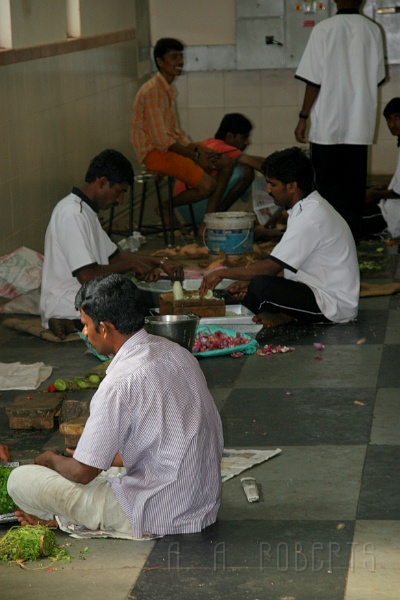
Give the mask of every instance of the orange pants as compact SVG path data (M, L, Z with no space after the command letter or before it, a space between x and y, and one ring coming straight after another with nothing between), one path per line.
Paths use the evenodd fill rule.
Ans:
M143 162L147 169L159 172L163 174L180 180L190 187L195 188L199 183L204 173L203 169L196 163L192 160L186 157L171 151L164 152L154 149L146 156Z

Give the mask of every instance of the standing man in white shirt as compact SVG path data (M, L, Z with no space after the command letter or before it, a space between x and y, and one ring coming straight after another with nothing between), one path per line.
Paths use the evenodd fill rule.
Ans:
M307 120L309 116L311 123L308 136L312 161L315 170L317 190L326 198L347 221L356 240L361 234L361 217L365 196L368 146L373 142L377 110L377 89L385 80L384 56L382 35L378 25L358 12L364 0L335 0L338 10L336 15L317 24L312 31L295 76L306 83L306 90L295 133L296 140L303 144L306 140Z

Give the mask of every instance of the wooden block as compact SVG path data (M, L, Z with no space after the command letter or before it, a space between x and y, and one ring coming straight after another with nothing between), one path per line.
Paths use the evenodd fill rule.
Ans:
M201 317L225 316L225 303L224 299L219 299L215 298L208 300L196 298L190 298L182 300L174 300L173 294L170 293L166 294L160 294L160 315L184 315L191 312Z
M65 445L69 447L76 447L77 444L84 429L87 420L89 416L89 412L75 419L64 422L60 424L60 433L64 434Z
M10 429L50 429L54 427L54 418L59 412L65 395L61 394L41 392L34 392L16 396L12 402L6 407L5 411L9 418L9 425Z

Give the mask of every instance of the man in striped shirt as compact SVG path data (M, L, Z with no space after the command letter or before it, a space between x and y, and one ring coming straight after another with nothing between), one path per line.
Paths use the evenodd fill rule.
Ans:
M233 170L232 161L228 161L225 156L207 147L192 143L180 129L175 104L176 91L172 84L175 78L182 74L184 62L184 46L180 41L172 38L161 38L154 47L154 59L158 72L138 90L133 106L130 137L137 158L147 169L156 171L184 182L189 187L173 198L176 207L194 203L209 198L207 212L216 212ZM218 174L215 179L210 173L217 168ZM168 213L166 209L165 217L168 221ZM200 227L199 234L203 233Z
M86 282L77 294L76 307L80 309L84 335L99 353L115 355L99 388L91 401L90 416L72 458L48 450L36 457L35 464L15 468L8 481L9 493L19 508L15 513L21 524L51 521L56 515L62 524L66 522L82 525L91 530L111 530L138 538L158 535L197 532L215 522L220 503L221 491L220 464L223 446L221 421L203 374L196 359L186 349L166 339L148 334L143 328L144 319L141 309L140 293L134 284L124 276L115 274ZM100 474L111 466L125 467L122 476L107 478Z

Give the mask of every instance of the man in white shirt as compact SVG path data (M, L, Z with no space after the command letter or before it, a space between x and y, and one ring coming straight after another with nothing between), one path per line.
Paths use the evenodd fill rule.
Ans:
M84 284L76 297L76 307L80 309L83 332L99 354L115 355L99 388L91 401L89 418L72 458L49 450L36 457L35 464L15 468L8 481L8 492L19 508L15 513L21 523L51 522L54 517L93 529L112 530L139 538L159 535L197 532L215 522L221 499L221 483L220 462L222 457L223 443L221 420L197 360L189 351L165 338L148 334L143 328L144 320L139 290L130 280L121 275L115 274L97 278ZM125 467L122 476L107 479L99 474L112 466Z
M347 224L331 205L313 190L314 174L311 162L301 149L295 147L274 153L264 160L262 168L267 184L267 192L273 197L275 204L288 211L287 231L267 259L260 260L243 267L220 269L206 276L199 291L203 295L207 289L213 289L224 278L235 279L239 281L226 288L236 296L256 315L253 319L271 328L294 319L308 323L317 322L345 323L357 316L360 283L357 256L354 240Z
M182 276L183 272L182 265L170 260L122 252L104 231L98 218L98 211L108 209L113 205L122 203L126 192L133 183L133 169L128 159L116 150L107 149L92 159L86 174L84 183L72 189L71 193L59 202L54 209L46 232L40 303L40 311L43 327L49 327L54 334L62 340L80 326L79 313L74 307L75 296L84 282L103 274L134 272L138 278L148 281L155 281L161 272L156 269L160 267L170 275Z
M371 234L376 234L387 235L393 238L400 238L400 152L399 150L396 170L391 180L386 184L378 184L371 187L367 190L366 197L367 206L364 211L363 216L363 230L366 235ZM387 122L388 127L393 136L397 136L397 145L400 150L400 97L395 97L388 102L384 109L383 114Z
M367 159L368 145L372 144L375 129L377 105L377 88L385 81L384 51L381 31L377 24L359 13L363 0L335 0L338 10L336 15L317 24L312 31L295 76L306 83L306 90L295 133L296 140L304 144L308 117L312 120L308 136L311 155L316 175L316 188L323 195L347 221L356 239L360 236L362 211L364 203L367 173Z

